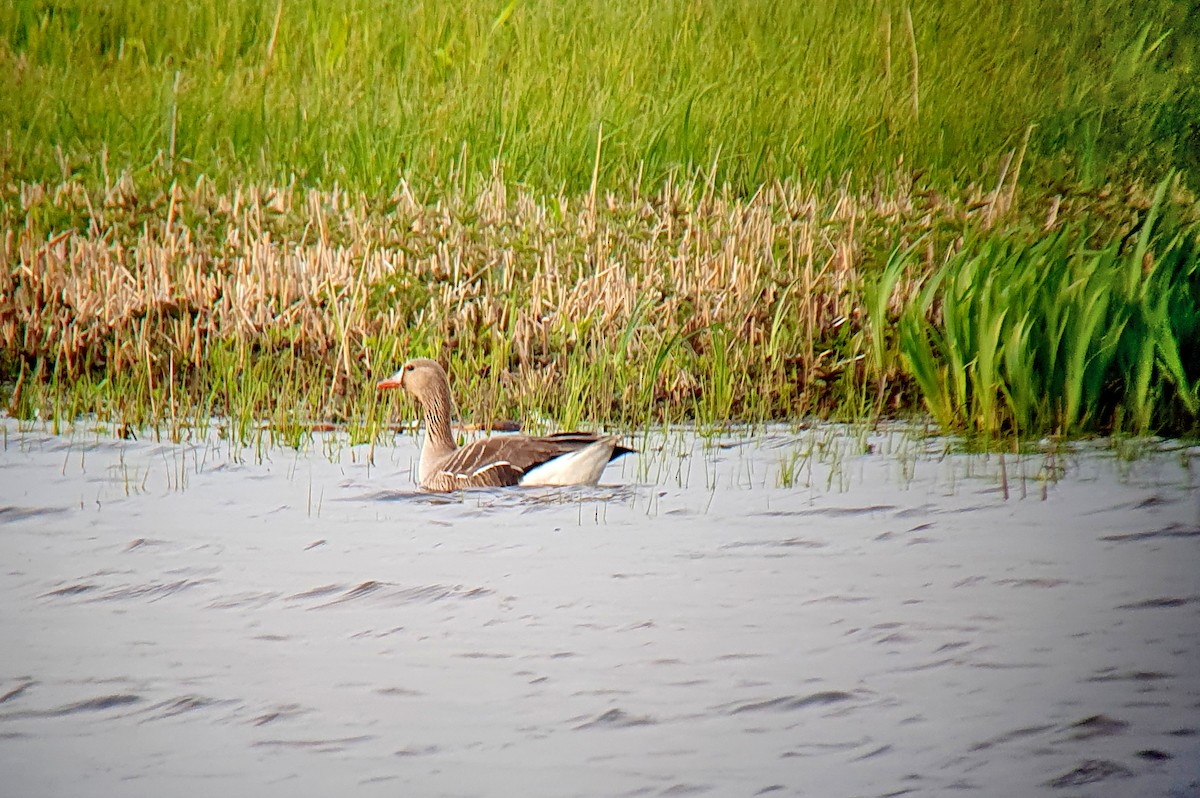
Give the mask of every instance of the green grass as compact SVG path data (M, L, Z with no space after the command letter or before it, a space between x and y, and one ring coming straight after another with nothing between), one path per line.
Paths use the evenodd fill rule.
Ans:
M417 185L479 184L499 161L506 179L551 192L634 185L653 190L670 176L686 180L699 174L748 194L771 180L793 177L840 180L847 173L862 186L902 164L939 184L987 178L998 158L1030 136L1029 166L1041 180L1094 183L1135 170L1157 180L1168 168L1182 169L1195 189L1200 161L1200 18L1186 1L1022 0L999 4L954 0L902 3L655 1L561 3L554 0L469 0L455 4L361 0L290 2L13 0L0 6L0 173L8 180L54 181L77 172L93 185L110 184L123 172L158 181L207 175L227 185L248 182L320 184L389 192L401 177Z
M906 308L901 321L900 346L909 372L920 387L929 410L944 428L961 429L988 437L1004 433L1024 436L1052 433L1068 436L1089 430L1147 432L1194 430L1200 418L1200 225L1164 216L1164 198L1173 180L1163 180L1137 226L1121 239L1073 226L1032 236L1023 230L974 239L928 280L919 297Z

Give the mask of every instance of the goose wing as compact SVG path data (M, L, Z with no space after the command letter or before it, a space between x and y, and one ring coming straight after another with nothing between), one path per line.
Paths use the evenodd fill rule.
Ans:
M504 439L488 438L475 441L457 449L440 463L430 482L438 484L444 490L471 487L503 487L517 484L527 468L510 460L503 448L496 443Z
M430 481L449 490L471 487L502 487L516 485L527 472L556 458L596 442L602 436L586 433L558 433L542 437L508 435L491 437L474 441L456 450L438 465L437 471ZM622 455L632 450L620 447Z

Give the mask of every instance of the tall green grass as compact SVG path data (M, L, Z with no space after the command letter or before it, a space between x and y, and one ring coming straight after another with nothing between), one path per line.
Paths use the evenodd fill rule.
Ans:
M1027 232L991 235L970 242L940 270L930 276L918 299L908 306L901 319L900 349L931 413L942 426L992 436L1000 433L1069 435L1092 430L1157 431L1194 429L1200 417L1200 225L1162 217L1169 178L1160 184L1138 227L1124 238L1094 244L1095 234L1074 225L1031 239Z
M199 173L225 181L290 182L389 190L403 177L414 184L470 182L488 177L496 160L509 180L551 191L658 184L668 177L701 174L750 194L761 184L788 176L838 180L847 172L863 185L903 164L946 181L976 180L1031 130L1031 160L1046 178L1098 181L1139 168L1157 179L1165 167L1199 167L1200 25L1191 3L1065 0L864 2L731 2L727 0L582 0L467 0L452 4L405 0L325 0L231 3L214 0L12 0L0 5L0 173L8 180L62 180L65 171L108 185L121 173L191 181Z

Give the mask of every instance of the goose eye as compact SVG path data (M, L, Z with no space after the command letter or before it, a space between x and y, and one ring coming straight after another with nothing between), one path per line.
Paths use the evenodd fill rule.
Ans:
M414 370L414 366L412 364L408 364L404 366L404 371L410 372Z

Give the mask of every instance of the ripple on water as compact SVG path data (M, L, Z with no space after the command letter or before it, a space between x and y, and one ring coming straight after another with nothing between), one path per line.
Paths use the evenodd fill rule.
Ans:
M345 589L344 586L331 584L319 586L300 593L294 594L288 597L289 600L300 600L312 598L317 598L335 593Z
M125 547L124 551L132 551L141 548L161 546L168 545L166 541L150 538L136 538Z
M1187 539L1200 537L1200 527L1186 526L1179 523L1172 523L1160 529L1133 533L1124 533L1105 536L1099 539L1104 541L1121 543L1128 542L1134 542L1155 539Z
M798 510L769 510L753 513L754 517L773 518L804 517L853 517L881 513L891 513L900 509L895 505L867 505L855 507L828 507Z
M229 700L221 701L197 695L186 695L160 702L146 708L145 712L153 715L157 718L167 718L179 716L190 712L224 704L237 703Z
M833 704L854 699L853 695L843 691L822 691L805 696L799 696L789 695L761 701L728 705L720 707L732 715L749 712L768 711L789 711L801 709L812 706L820 706Z
M411 746L395 751L394 755L400 757L412 757L432 755L440 752L441 748L436 745L430 745L426 746Z
M138 703L143 700L141 696L133 694L110 694L68 704L50 709L36 710L17 710L0 715L0 720L7 720L33 718L52 718L84 713L101 712L127 706Z
M612 728L623 728L652 725L657 723L656 719L646 716L637 716L627 713L620 709L614 708L574 727L577 730Z
M1067 727L1071 740L1085 740L1097 737L1110 736L1118 734L1129 728L1130 723L1102 714L1098 714L1080 720Z
M35 683L32 679L28 679L0 695L0 704L13 700L19 697L32 687Z
M262 592L251 591L213 600L207 605L212 609L262 608L267 606L283 595L277 591L268 591Z
M142 584L128 584L106 590L98 583L86 581L69 584L41 594L38 598L49 599L67 599L83 596L85 602L114 602L128 600L146 600L153 602L204 585L214 583L213 579L181 579L168 582L155 581ZM97 575L113 572L98 572Z
M1134 773L1128 768L1118 763L1109 760L1099 759L1091 759L1081 763L1074 769L1047 782L1047 786L1058 788L1078 787L1118 778L1123 779L1132 777Z
M1122 681L1151 682L1171 679L1175 675L1156 671L1122 671L1114 669L1104 669L1090 677L1085 681L1094 682L1118 682Z
M67 508L55 507L46 507L42 508L9 506L0 506L0 524L14 523L43 517L65 513Z
M58 715L66 715L82 712L102 711L141 702L142 697L132 694L113 694L77 702L54 710L49 714Z
M359 735L361 736L321 739L270 739L255 741L251 746L265 748L285 748L311 750L323 753L338 753L343 752L351 746L367 742L376 739L374 735Z
M39 596L40 598L59 597L75 596L90 592L99 589L99 585L92 583L78 583L47 592Z
M1040 735L1058 728L1052 724L1046 724L1020 728L1001 734L984 741L971 745L968 750L976 752L986 750L1012 742L1034 736Z
M1179 607L1192 603L1200 603L1200 596L1187 596L1185 597L1158 597L1137 602L1119 605L1115 609L1130 610L1136 610Z
M672 796L695 795L710 792L713 788L708 785L699 785L687 783L676 783L664 789L658 794L664 796Z
M798 537L786 537L788 538L744 541L739 541L721 545L720 548L728 550L737 549L752 549L789 548L816 549L828 547L827 542Z
M1008 578L1008 579L995 580L994 584L1001 586L1022 588L1026 587L1041 588L1052 588L1062 586L1070 583L1069 580L1058 578Z
M889 744L885 744L854 758L854 761L861 761L881 756L892 752L893 746Z
M264 726L282 720L286 720L298 717L306 712L300 704L288 704L277 706L260 714L251 719L250 724L256 726Z
M286 597L290 601L325 597L341 593L328 601L314 605L311 609L322 609L364 601L368 599L390 606L398 606L416 603L429 603L450 599L477 599L495 593L491 589L479 587L469 588L459 585L444 585L438 584L406 587L375 580L368 580L352 587L341 585L326 585Z
M846 753L862 748L872 742L869 737L856 740L834 741L825 741L817 743L809 743L795 746L779 755L784 759L803 758L824 755L837 752Z
M101 595L88 599L93 602L105 602L143 599L153 602L181 592L215 582L210 579L182 579L170 582L151 582L139 585L128 585L112 589Z
M804 605L821 604L855 604L872 601L872 597L852 595L841 595L835 594L807 600L803 602Z

